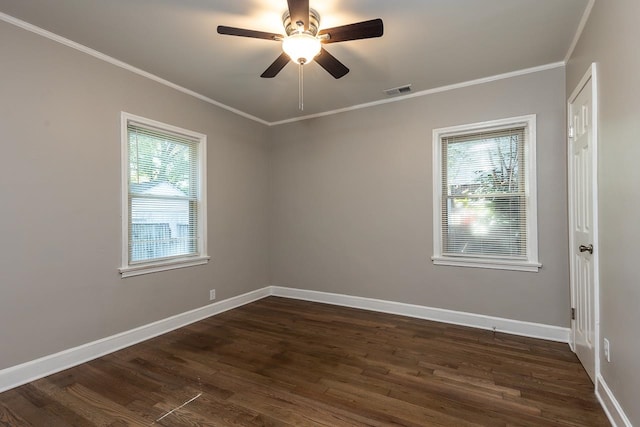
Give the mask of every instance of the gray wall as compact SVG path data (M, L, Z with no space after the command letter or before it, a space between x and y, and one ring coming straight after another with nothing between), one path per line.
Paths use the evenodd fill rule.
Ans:
M129 72L0 21L0 133L2 166L0 170L0 237L0 369L78 345L209 304L208 290L215 287L220 300L268 285L267 199L268 153L265 143L265 127ZM119 277L121 232L120 169L120 114L122 110L208 135L208 236L210 264L125 279Z
M640 293L635 266L636 243L640 240L640 203L632 186L640 180L640 123L636 108L640 94L639 1L598 2L565 71L558 69L270 129L46 39L0 21L0 139L2 150L0 222L0 369L75 346L208 304L208 290L215 287L220 300L271 284L392 300L568 327L569 288L568 283L564 115L566 99L593 60L598 62L600 77L600 200L601 334L612 342L612 363L602 361L602 374L634 424L640 424L640 410L635 404L640 392L640 341L635 327L640 323ZM537 274L432 265L431 132L433 128L533 113L538 114L539 247L543 269ZM120 155L119 114L121 110L208 134L209 265L120 280Z
M637 255L640 238L640 200L638 196L640 145L640 119L638 107L640 96L640 52L638 48L640 4L637 0L618 0L612 2L596 1L587 25L567 66L567 97L572 92L592 62L597 62L599 77L599 207L600 259L601 311L601 337L610 339L612 360L608 364L601 353L601 373L633 424L640 425L640 408L637 403L640 395L640 335L637 330L640 323L640 290Z
M2 147L0 232L4 239L0 249L0 324L12 326L0 328L0 369L208 304L208 290L215 287L220 300L271 284L377 298L568 327L569 301L566 214L566 159L564 138L565 72L561 68L327 117L268 128L8 24L0 23L0 136ZM541 272L529 273L432 265L431 129L534 113L538 115L538 202ZM120 260L120 115L121 110L208 134L209 253L214 259L208 265L124 279L117 272Z
M279 126L273 129L271 137L271 282L276 285L376 298L569 327L569 294L566 193L565 106L565 70L558 68L537 73L326 117ZM536 273L432 265L432 192L431 141L433 128L518 116L537 113L539 253L543 269Z

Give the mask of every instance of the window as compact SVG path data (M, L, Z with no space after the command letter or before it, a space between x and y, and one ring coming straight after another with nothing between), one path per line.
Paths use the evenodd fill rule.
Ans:
M530 271L539 271L537 245L535 139L536 119L535 115L433 130L434 234L434 264Z
M209 259L206 254L206 223L205 182L206 136L172 126L128 114L122 113L123 252L121 274L125 277L206 263Z

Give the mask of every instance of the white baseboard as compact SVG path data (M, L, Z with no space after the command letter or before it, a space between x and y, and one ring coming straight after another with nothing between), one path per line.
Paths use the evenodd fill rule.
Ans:
M209 317L244 305L271 295L270 286L247 293L151 323L137 328L72 348L25 363L0 370L0 392L22 385L35 380L58 372L160 335Z
M489 330L494 330L510 334L561 342L568 344L570 329L556 326L534 323L470 313L389 301L330 293L290 288L271 286L271 295L277 296L362 309L399 315Z
M596 384L596 395L607 416L613 427L632 427L632 425L621 406L610 389L602 376L598 374Z
M127 331L18 365L0 370L0 392L13 388L86 362L209 317L247 304L271 295L276 296L331 304L393 314L491 330L512 334L563 342L569 342L569 329L560 327L501 318L383 300L275 286L269 286L264 288L186 312Z

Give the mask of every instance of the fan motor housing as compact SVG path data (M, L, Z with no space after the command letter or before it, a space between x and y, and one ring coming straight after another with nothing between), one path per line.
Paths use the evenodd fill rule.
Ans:
M308 30L304 32L315 37L318 32L320 24L320 15L315 9L309 8L309 19ZM286 34L289 36L295 33L299 32L297 23L292 22L291 19L290 13L288 10L283 13L282 19Z

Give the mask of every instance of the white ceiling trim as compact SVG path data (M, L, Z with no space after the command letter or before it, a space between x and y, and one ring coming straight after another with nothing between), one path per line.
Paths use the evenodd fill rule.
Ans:
M16 26L94 57L154 81L251 120L267 126L274 126L352 111L429 95L510 78L566 66L566 61L557 62L525 69L454 84L425 90L409 94L329 111L272 122L264 120L229 106L196 92L169 81L98 51L34 25L0 12L0 20ZM581 21L570 50L567 55L569 57L575 47L593 6L594 0L590 0Z
M87 54L116 66L124 69L191 96L249 119L265 125L270 125L270 123L252 115L226 105L189 89L183 87L153 74L138 68L88 47L26 22L6 14L0 12L0 20L1 20L59 43Z
M569 61L575 49L584 29L589 18L592 10L596 0L590 0L586 7L571 44L564 59L565 65Z
M562 61L549 64L501 74L440 87L424 90L409 94L352 106L325 112L278 121L269 123L270 126L278 125L336 114L380 105L395 102L403 101L409 99L462 88L520 76L552 69L564 67L566 63Z

